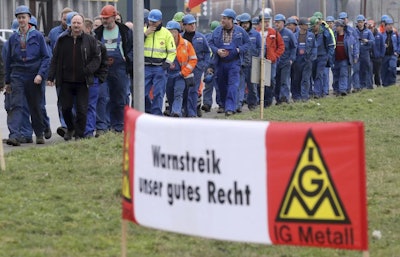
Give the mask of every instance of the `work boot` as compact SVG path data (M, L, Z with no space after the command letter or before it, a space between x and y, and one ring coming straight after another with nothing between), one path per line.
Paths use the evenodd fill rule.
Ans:
M63 127L58 127L56 132L57 132L58 135L64 138L65 133L67 132L67 128Z
M44 131L44 135L45 139L50 139L52 136L52 132L50 127L46 127Z
M64 140L67 141L71 140L75 133L74 134L74 130L67 130L67 131L64 136Z
M10 138L7 140L7 144L9 145L16 146L20 146L20 143L18 139L16 138Z
M36 140L36 144L45 144L45 140L44 140L43 136L39 136L41 137L37 137Z

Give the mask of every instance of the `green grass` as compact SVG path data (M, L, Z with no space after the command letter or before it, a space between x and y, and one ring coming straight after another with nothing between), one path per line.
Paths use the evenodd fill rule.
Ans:
M96 139L67 143L62 143L42 148L34 148L13 151L6 155L7 170L0 173L0 256L49 256L53 257L84 256L121 256L121 203L120 196L122 172L122 135L110 134ZM276 121L302 121L313 122L362 120L365 126L368 203L368 214L370 249L371 256L385 257L400 256L400 168L400 86L394 86L389 88L380 88L370 91L364 91L344 97L331 97L315 101L270 107L264 111L265 120ZM226 242L186 236L144 228L128 223L128 256L196 256L200 257L209 256L251 257L262 256L274 257L349 256L361 256L361 252L316 248L275 246ZM259 120L260 112L237 114L231 119ZM371 234L373 230L381 230L382 240L372 239Z

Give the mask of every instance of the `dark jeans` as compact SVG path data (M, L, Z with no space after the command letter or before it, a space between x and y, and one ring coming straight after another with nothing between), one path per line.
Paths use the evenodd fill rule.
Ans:
M61 99L62 113L66 124L69 131L75 130L75 137L84 137L84 134L86 125L88 105L88 88L84 82L80 83L75 83L63 82L61 86L60 99ZM76 118L73 112L74 99L75 99L76 109Z

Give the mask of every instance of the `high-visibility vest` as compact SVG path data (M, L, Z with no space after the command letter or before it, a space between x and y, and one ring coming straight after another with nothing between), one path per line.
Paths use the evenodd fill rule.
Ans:
M144 49L145 65L162 65L164 62L171 63L173 62L176 56L176 46L172 35L169 30L161 26L161 29L154 32L149 35L145 38L144 45ZM148 29L144 28L144 31Z

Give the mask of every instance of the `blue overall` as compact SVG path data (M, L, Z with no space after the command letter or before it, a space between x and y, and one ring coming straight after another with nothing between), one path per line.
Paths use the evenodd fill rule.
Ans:
M109 59L109 68L106 83L108 88L109 96L109 113L107 113L107 107L101 107L102 111L101 112L106 114L108 117L101 118L102 122L106 122L109 116L110 124L109 127L115 131L122 132L124 127L124 110L125 106L129 104L129 77L127 73L126 66L126 62L120 50L121 42L121 36L119 32L116 40L117 46L116 48L107 48L107 55ZM100 91L99 93L106 93L105 89ZM101 40L104 42L104 39Z
M372 65L370 55L371 57L371 52L373 49L374 41L374 37L372 33L369 29L365 28L362 30L356 29L356 33L357 31L359 36L360 42L360 59L359 57L360 69L359 77L360 83L360 88L365 88L372 89L372 87L373 89L371 77L372 79ZM367 38L368 42L363 42L362 40Z
M383 86L387 86L394 85L396 82L396 73L397 61L397 57L395 54L399 55L400 53L399 39L396 33L394 32L390 32L390 37L392 42L393 50L391 53L387 47L385 54L383 58L381 70L382 84ZM382 34L385 44L388 44L388 34L389 33L385 32Z
M374 78L373 78L375 85L380 86L381 86L381 70L382 60L385 54L385 49L386 51L385 43L382 34L379 33L379 31L374 31L374 42L372 54L371 59L372 57L373 68L373 72Z
M353 63L350 67L349 74L349 79L348 88L347 92L350 92L352 88L356 90L360 89L360 74L359 76L360 70L360 62L361 61L357 60L357 63ZM355 48L358 48L358 53L360 48L359 36L354 27L346 26L345 29L346 33L348 33L352 34L354 38L356 43L354 45Z
M213 103L213 97L212 99L214 88L216 92L216 101L217 105L221 106L219 89L216 82L216 76L213 76L213 80L209 83L205 83L203 90L203 105L207 105L211 108ZM214 56L212 57L211 57L208 64L208 68L214 68L215 60ZM212 33L209 33L205 35L205 36L208 42L210 41Z
M222 105L224 106L225 112L236 112L238 91L240 80L240 59L237 52L236 48L236 44L232 41L231 43L224 43L224 49L229 51L229 55L224 58L219 60L219 64L217 70L217 81L219 88Z
M165 71L162 66L150 65L145 65L145 109L146 113L150 113L156 115L162 116L163 115L162 111L164 95L165 95L166 87L167 76ZM150 99L149 94L152 87L153 89L153 99Z

